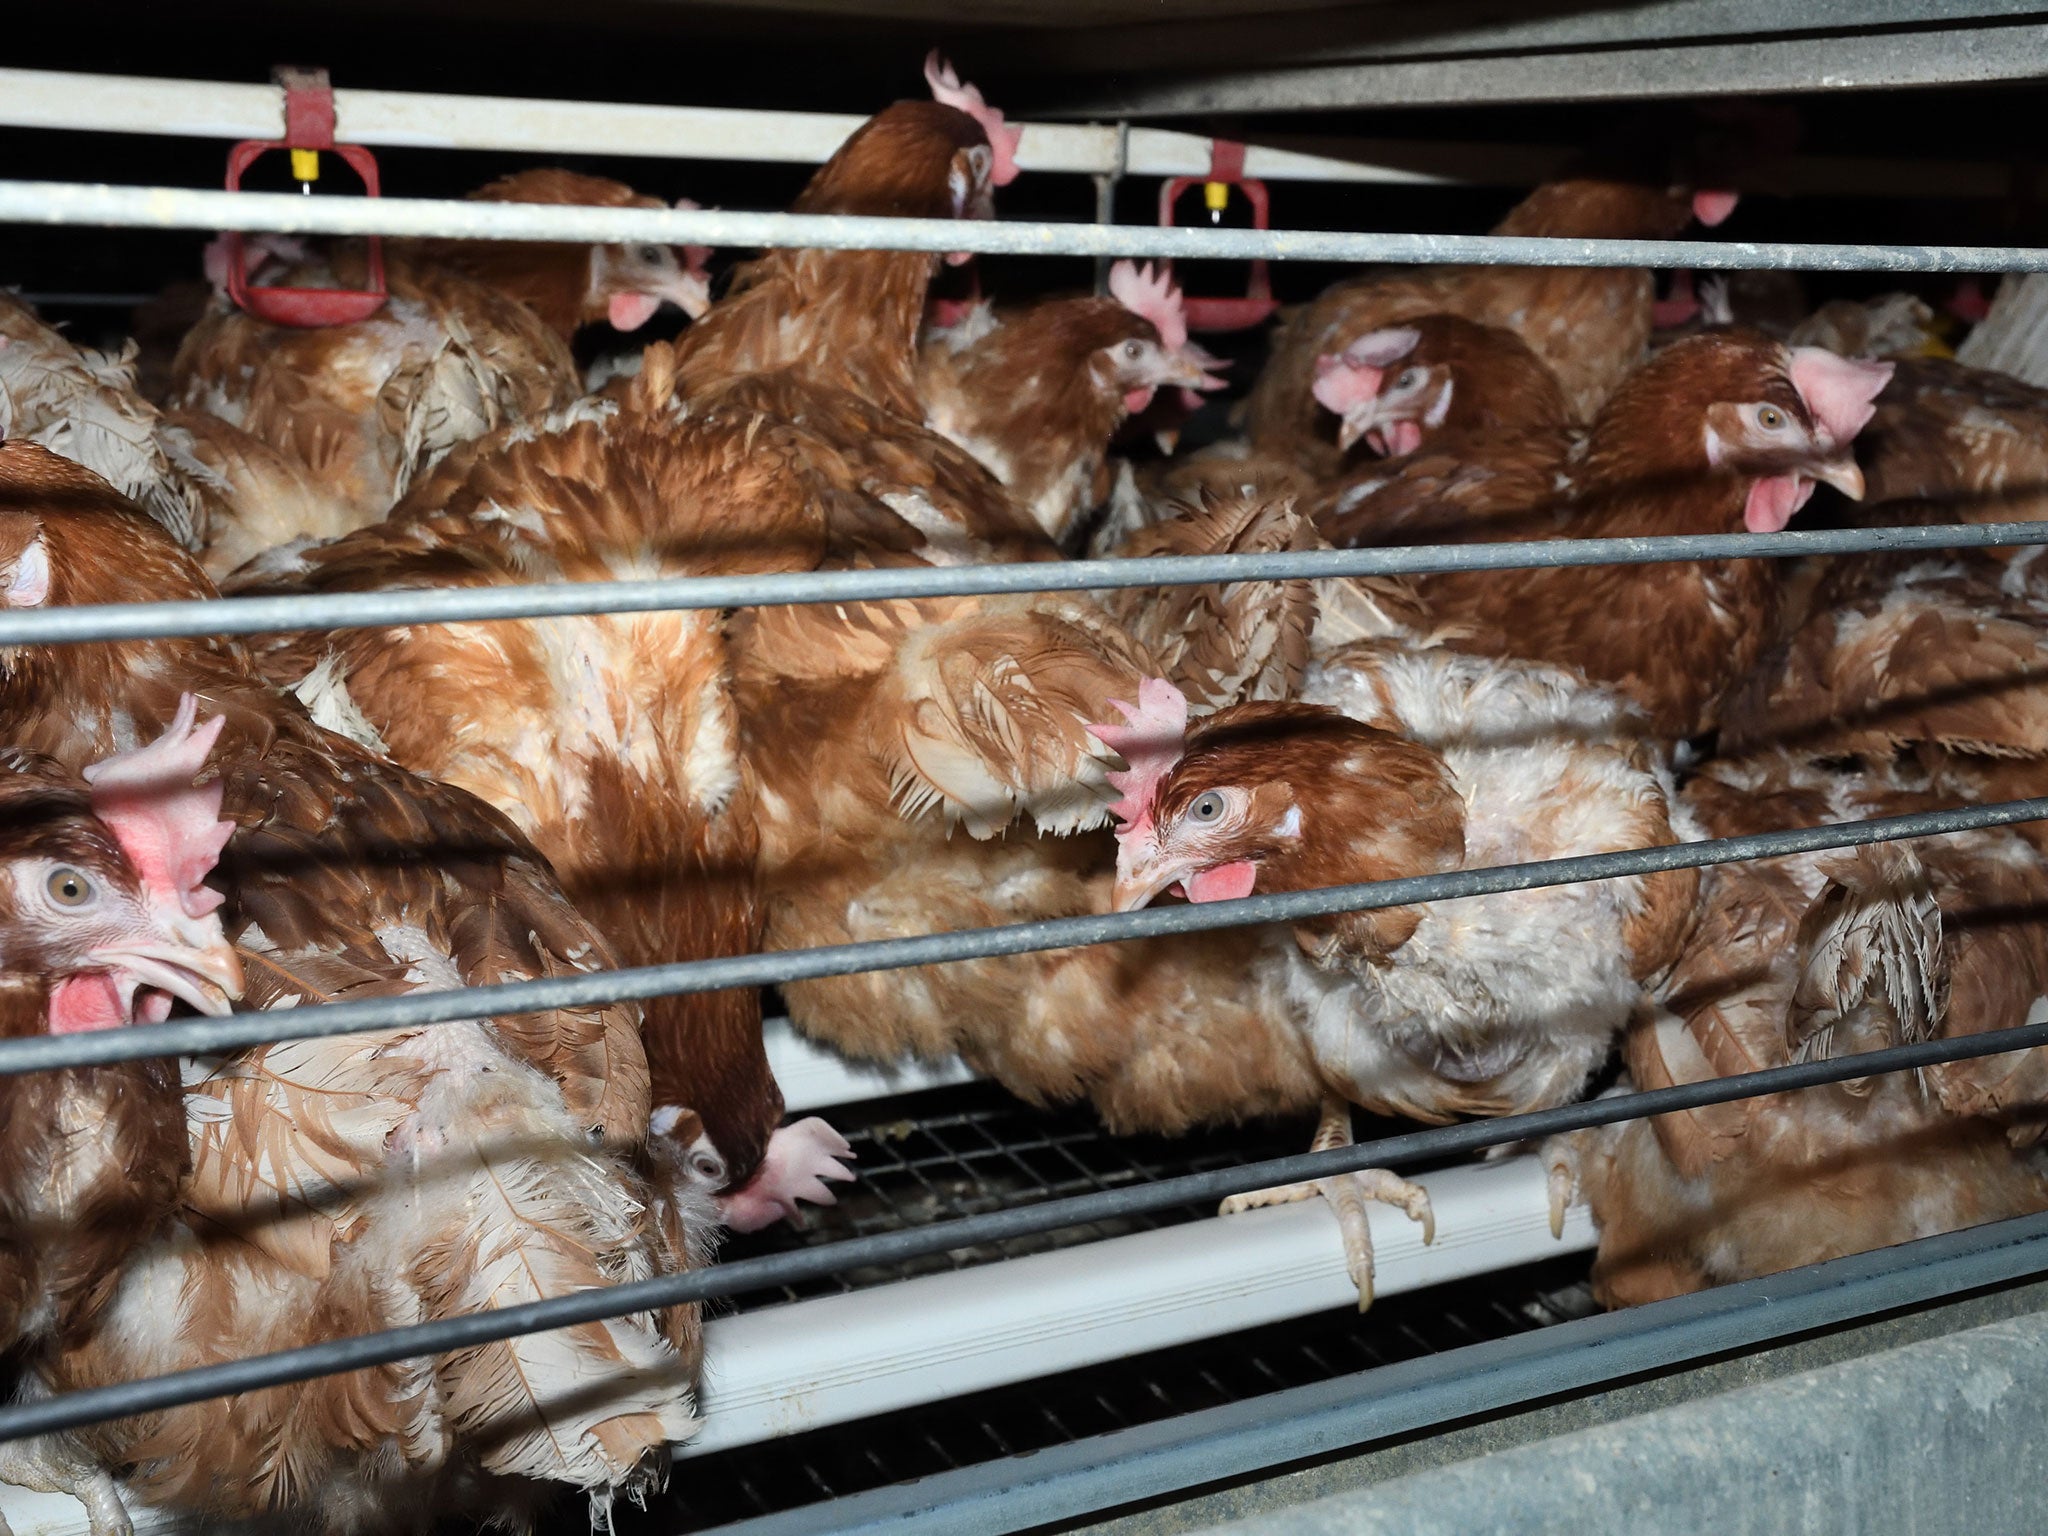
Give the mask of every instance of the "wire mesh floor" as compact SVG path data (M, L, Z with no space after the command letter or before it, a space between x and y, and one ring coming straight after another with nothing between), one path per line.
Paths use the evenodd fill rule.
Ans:
M1428 1354L1524 1332L1592 1309L1583 1285L1588 1258L1580 1255L1379 1301L1364 1317L1349 1308L686 1461L645 1512L621 1508L615 1515L620 1536L698 1531ZM841 1108L827 1113L859 1153L860 1182L842 1191L837 1207L810 1213L802 1231L783 1228L728 1243L721 1256L737 1258L962 1217L988 1210L1301 1152L1314 1128L1308 1121L1265 1122L1178 1138L1110 1136L1087 1109L1036 1111L991 1085L975 1084ZM1214 1213L1208 1204L1024 1238L734 1298L732 1310L749 1310L1203 1218ZM1361 1114L1357 1133L1367 1139L1380 1129ZM583 1515L565 1513L564 1533Z
M824 1113L856 1149L859 1181L837 1188L837 1206L807 1209L802 1230L783 1225L753 1236L729 1239L719 1252L724 1261L946 1221L996 1210L1302 1153L1308 1149L1314 1120L1266 1121L1174 1137L1110 1135L1087 1107L1036 1110L991 1084L973 1084L836 1108ZM746 1310L1173 1225L1215 1214L1213 1203L1071 1228L937 1255L899 1265L858 1270L797 1286L735 1297L727 1310ZM1356 1129L1362 1140L1402 1127L1359 1114Z

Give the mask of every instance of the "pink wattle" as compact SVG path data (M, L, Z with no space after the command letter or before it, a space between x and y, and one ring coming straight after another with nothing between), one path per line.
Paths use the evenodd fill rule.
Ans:
M1732 191L1704 190L1695 193L1692 200L1693 215L1703 226L1714 227L1725 221L1733 213L1739 202L1739 194Z
M1404 456L1418 450L1422 446L1423 432L1420 424L1410 419L1398 419L1386 425L1385 436L1389 456Z
M1135 415L1141 413L1151 404L1155 393L1155 387L1149 387L1127 391L1124 396L1124 405L1128 414Z
M660 308L660 299L641 293L621 293L612 296L608 304L608 317L611 324L621 332L632 332L648 322Z
M1795 473L1757 480L1752 486L1747 497L1744 514L1745 528L1754 533L1771 533L1782 531L1813 494L1814 484Z
M110 975L102 971L71 976L58 983L51 993L49 1004L49 1029L52 1034L65 1034L123 1027L128 1022L121 1005L119 994Z
M1652 324L1659 329L1672 329L1689 323L1700 313L1701 305L1694 295L1688 293L1682 296L1676 295L1654 301L1652 307Z
M1252 893L1256 877L1256 865L1248 859L1201 871L1184 881L1183 887L1189 900L1195 903L1240 899Z

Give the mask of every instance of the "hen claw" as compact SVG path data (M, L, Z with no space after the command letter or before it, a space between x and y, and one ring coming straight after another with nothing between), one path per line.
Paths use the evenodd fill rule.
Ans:
M799 1200L820 1205L836 1205L836 1198L826 1182L851 1182L857 1175L840 1160L854 1160L854 1152L845 1138L821 1118L811 1117L773 1131L759 1169L746 1185L719 1201L725 1225L737 1232L753 1232L780 1220L797 1218Z
M1542 1155L1546 1164L1550 1231L1554 1240L1562 1240L1569 1207L1581 1199L1581 1132L1553 1137L1543 1148Z
M69 1494L85 1506L90 1536L133 1536L133 1526L120 1493L111 1476L102 1469L79 1462L42 1439L0 1443L0 1481L39 1492ZM6 1530L4 1519L0 1519L0 1530Z
M1375 1297L1375 1257L1366 1208L1368 1200L1395 1206L1423 1226L1423 1243L1433 1243L1435 1232L1433 1208L1426 1190L1386 1169L1367 1169L1348 1174L1232 1196L1221 1204L1219 1215L1232 1215L1253 1209L1292 1203L1320 1196L1330 1204L1342 1233L1348 1273L1359 1293L1359 1311L1368 1311Z
M1434 1210L1426 1189L1388 1170L1374 1168L1312 1181L1233 1196L1224 1201L1218 1214L1229 1215L1256 1208L1291 1203L1320 1196L1332 1206L1343 1237L1348 1272L1358 1290L1360 1312L1369 1309L1374 1298L1374 1253L1365 1206L1368 1200L1396 1206L1422 1226L1424 1245L1434 1242L1435 1230ZM1320 1122L1310 1151L1324 1151L1353 1144L1350 1105L1333 1096L1324 1100Z

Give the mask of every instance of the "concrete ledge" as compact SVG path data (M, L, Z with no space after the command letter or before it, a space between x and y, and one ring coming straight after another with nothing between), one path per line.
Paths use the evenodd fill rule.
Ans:
M1561 1433L1560 1413L1602 1414L1599 1398L1523 1416L1520 1435L1507 1424L1480 1426L1420 1444L1200 1501L1220 1516L1222 1504L1267 1505L1264 1512L1204 1522L1189 1505L1119 1520L1106 1529L1205 1529L1237 1536L1471 1536L1472 1532L1689 1533L1735 1536L1814 1532L2017 1533L2040 1530L2040 1491L2048 1459L2048 1288L2034 1285L1600 1395L1612 1421ZM1346 1492L1273 1508L1290 1493L1303 1499L1316 1476L1344 1477L1382 1479ZM1466 1459L1390 1477L1401 1450L1441 1458L1463 1439ZM1641 1412L1643 1396L1691 1397ZM1887 1334L1938 1334L1882 1348ZM1852 1357L1813 1364L1814 1354Z

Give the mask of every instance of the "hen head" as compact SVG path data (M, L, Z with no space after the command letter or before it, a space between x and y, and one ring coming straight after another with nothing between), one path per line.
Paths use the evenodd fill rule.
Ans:
M1816 347L1787 347L1759 333L1737 330L1687 338L1666 349L1622 385L1592 430L1592 456L1621 460L1627 473L1649 484L1661 477L1696 480L1702 473L1742 485L1742 523L1752 533L1782 530L1822 481L1860 501L1865 482L1853 454L1853 440L1874 413L1874 400L1891 379L1893 364L1851 360Z
M1123 259L1112 265L1107 288L1126 319L1128 334L1098 350L1093 368L1098 378L1122 396L1125 412L1134 415L1147 409L1158 387L1170 386L1194 393L1222 388L1225 381L1211 371L1225 365L1190 339L1182 293L1165 270Z
M906 101L893 104L865 122L815 175L792 207L792 212L942 219L993 218L992 188L999 184L997 154L980 122L969 113L941 102ZM969 259L968 253L953 253L945 259L956 265Z
M1439 431L1558 427L1568 422L1568 409L1562 390L1548 366L1514 333L1447 314L1434 314L1402 326L1374 331L1317 360L1314 398L1340 418L1338 445L1345 452L1362 439L1373 454L1386 458L1414 453Z
M0 785L0 967L49 982L48 1030L63 1033L162 1021L178 999L207 1014L225 1014L241 989L240 965L216 915L223 898L203 884L234 826L219 819L221 784L193 785L220 728L219 718L195 728L196 702L187 694L172 725L152 745L103 760L86 769L89 792L30 754L9 754L10 778Z
M672 302L696 319L709 307L708 278L704 267L709 247L685 246L680 256L670 247L653 243L591 246L587 264L588 281L577 323L607 320L620 331L633 331L651 319L663 302ZM469 193L470 200L602 207L663 208L662 200L638 193L625 183L553 167L537 167L505 176ZM696 208L690 199L680 199L677 207Z
M663 302L673 303L692 319L700 318L711 306L707 263L711 247L686 245L679 250L663 244L645 244L597 246L592 253L590 287L585 310L592 319L601 314L614 328L626 333L637 329L654 317ZM677 207L695 208L699 205L688 199L680 199Z
M1004 114L987 103L979 89L959 79L951 64L935 48L927 57L924 67L925 78L935 101L967 114L982 128L991 151L989 182L994 187L1006 186L1020 174L1016 154L1022 138L1022 129L1007 125Z
M1133 911L1169 889L1197 903L1389 878L1447 867L1462 857L1462 815L1441 761L1425 749L1323 706L1297 702L1255 702L1228 707L1189 728L1185 696L1164 680L1146 679L1136 708L1117 701L1126 723L1089 728L1130 763L1129 771L1109 775L1124 797L1113 809L1120 820L1113 909Z

